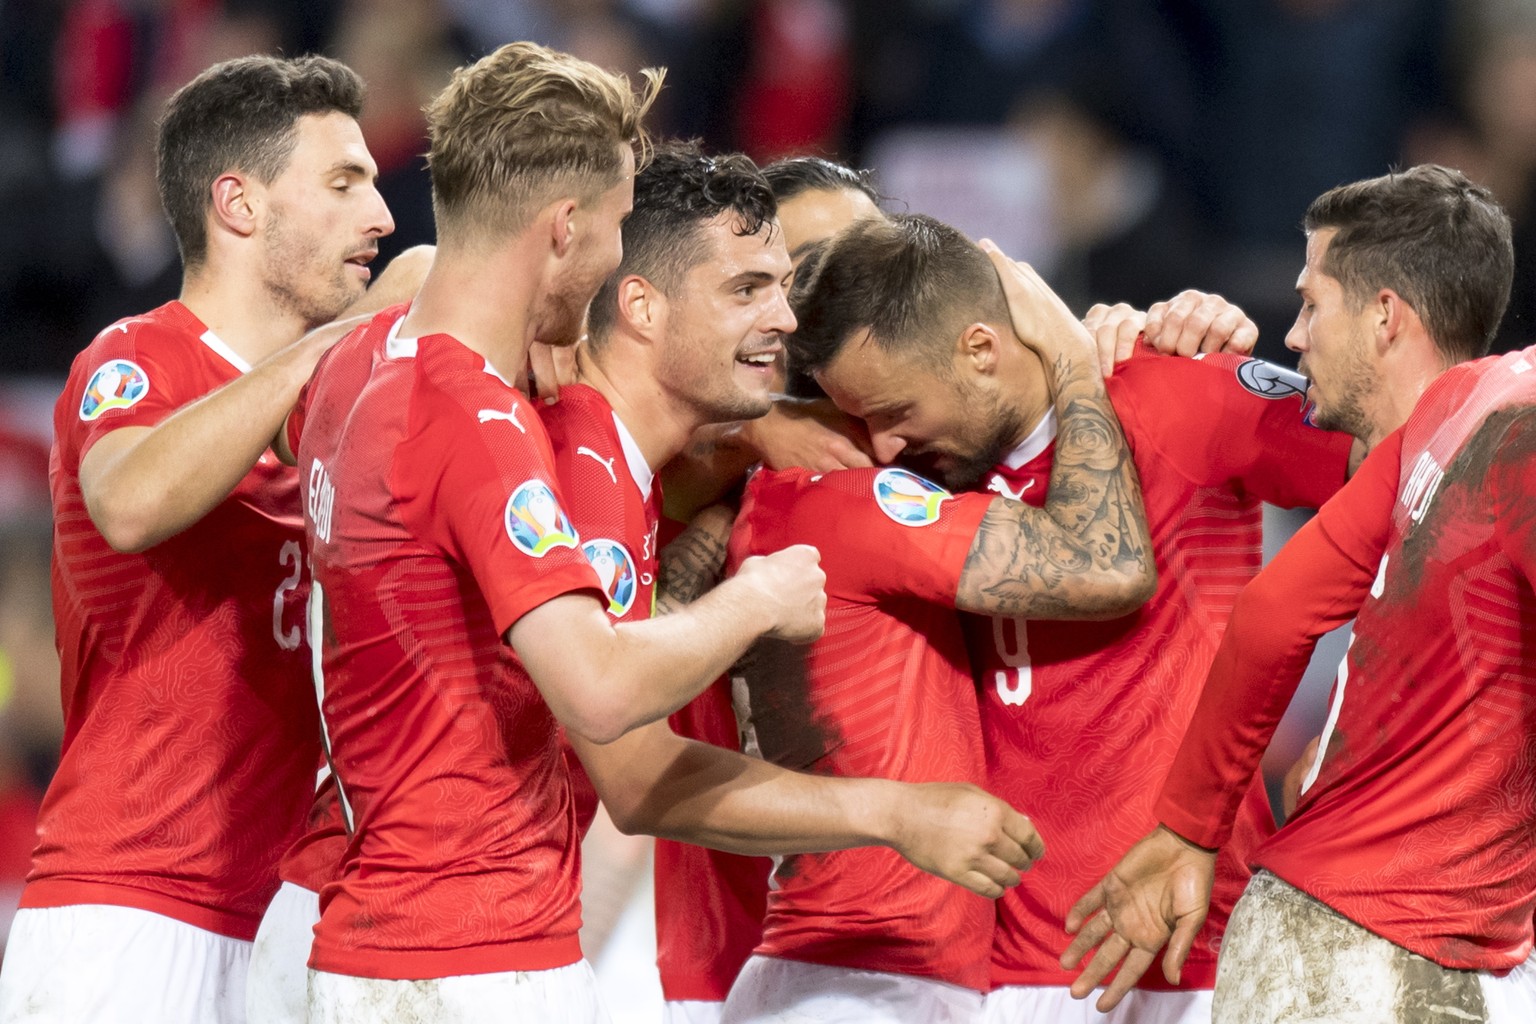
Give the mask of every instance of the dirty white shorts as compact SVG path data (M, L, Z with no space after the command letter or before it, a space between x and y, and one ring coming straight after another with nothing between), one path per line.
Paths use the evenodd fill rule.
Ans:
M1213 1015L1214 1024L1302 1024L1319 1020L1335 1024L1530 1024L1536 1020L1536 964L1531 959L1501 977L1487 972L1446 968L1379 937L1272 874L1261 869L1252 879L1231 915L1220 952Z
M293 883L284 882L265 911L254 941L246 987L247 1020L253 1024L304 1024L307 1020L307 964L313 940L313 929L320 919L319 894Z
M984 1024L1134 1024L1210 1024L1212 1013L1212 992L1208 990L1152 991L1133 989L1109 1014L1101 1014L1095 1008L1098 992L1080 1000L1072 998L1069 988L1052 986L1006 986L993 991L985 999Z
M733 986L725 1004L723 1024L947 1024L981 1024L982 994L973 990L935 980L892 973L828 966L758 955L750 957Z
M463 975L422 981L370 979L309 970L309 1020L314 1024L379 1024L383 1022L430 1021L434 1024L610 1024L590 965L585 960L550 970Z

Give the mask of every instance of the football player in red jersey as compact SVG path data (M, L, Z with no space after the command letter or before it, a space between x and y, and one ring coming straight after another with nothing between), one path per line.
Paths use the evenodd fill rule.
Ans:
M159 130L157 180L185 265L180 299L107 327L77 358L56 409L51 478L55 513L54 591L66 724L60 767L44 801L32 874L12 931L0 994L0 1017L40 1014L50 1020L238 1021L244 1017L242 990L251 937L276 884L276 860L302 818L319 753L300 630L305 589L297 477L266 450L325 342L297 340L364 296L378 240L394 226L374 183L376 169L357 126L364 86L353 72L330 59L250 57L215 65L169 99Z
M695 695L759 635L808 639L820 632L822 598L814 550L799 546L748 564L746 572L675 613L651 621L612 624L609 595L583 553L555 475L549 439L530 404L509 385L533 339L571 344L590 296L620 261L620 221L629 212L639 123L660 76L638 97L624 80L542 47L513 43L459 73L429 111L439 248L432 268L410 309L392 309L336 345L321 362L288 429L298 452L315 573L310 620L322 654L317 680L338 789L351 830L340 880L325 887L310 967L310 1016L326 1022L430 1012L438 1020L480 1020L520 1013L591 1021L602 1017L576 938L578 911L574 808L556 723L564 725L616 820L748 852L878 843L898 845L915 860L981 889L1013 883L1039 845L1024 819L973 790L924 810L879 779L833 787L715 748L683 742L656 722ZM969 839L955 843L955 818L969 819ZM755 378L730 357L739 384Z
M957 608L986 614L1121 617L1150 597L1155 580L1136 470L1108 402L1091 335L1039 278L1026 273L1019 317L1030 329L1019 335L1051 369L1048 385L1063 428L1051 502L1043 510L984 493L955 494L902 468L760 474L752 479L732 541L733 562L794 538L818 540L828 578L828 632L806 652L763 643L734 671L751 737L766 759L825 775L877 775L900 780L986 781L976 697ZM987 987L995 907L982 900L963 898L876 850L787 857L776 870L761 942L730 994L723 1019L761 1024L814 1017L822 1021L977 1021ZM976 316L1008 321L994 268L970 243L951 231L937 245L974 256L953 269L948 285L954 296L911 310L903 328L915 336L960 330ZM978 310L971 294L989 286L994 305ZM897 260L891 272L905 277L910 268Z
M1207 911L1212 851L1228 842L1233 789L1255 770L1317 635L1359 609L1351 646L1337 679L1327 728L1294 816L1252 855L1260 869L1232 917L1217 984L1216 1018L1232 1024L1292 1019L1528 1021L1536 1016L1536 969L1530 961L1536 903L1532 739L1536 734L1536 681L1528 624L1536 618L1531 503L1535 350L1466 362L1485 352L1507 304L1513 265L1509 220L1489 192L1444 167L1425 166L1332 189L1308 209L1306 264L1297 283L1303 306L1287 340L1311 375L1318 417L1377 445L1360 474L1243 594L1191 726L1155 808L1161 824L1082 899L1068 924L1079 931L1066 959L1074 964L1099 947L1075 989L1085 996L1118 965L1121 973L1100 1001L1107 1006L1168 947L1163 972L1175 978Z
M1260 497L1285 505L1319 505L1344 482L1351 439L1316 429L1304 420L1301 388L1279 368L1216 353L1194 361L1138 354L1116 370L1108 390L1139 470L1160 571L1157 595L1135 615L1103 623L1031 622L1016 618L974 619L970 625L972 653L978 664L990 788L1028 811L1053 848L1022 890L1013 890L1000 901L987 1012L989 1020L1070 1019L1087 1012L1068 995L1072 977L1056 963L1067 942L1059 921L1109 856L1105 836L1143 834L1152 825L1151 796L1134 798L1149 778L1161 779L1199 692L1188 666L1206 664L1213 655L1235 593L1259 567ZM1058 433L1040 360L1010 340L1026 330L981 314L961 334L905 339L901 325L925 305L950 295L957 261L940 242L951 230L925 217L900 216L855 225L829 242L796 305L801 322L790 348L843 410L864 417L880 460L913 457L961 489L979 484L1031 504L1044 499ZM1139 991L1126 1019L1197 1021L1208 1012L1216 949L1207 944L1179 991ZM1264 795L1257 785L1246 793L1240 838L1223 862L1219 907L1231 907L1247 879L1243 851L1273 827ZM1005 292L1019 288L1016 268L995 253ZM970 297L978 311L995 307L995 297L981 290ZM972 246L966 259L984 259Z

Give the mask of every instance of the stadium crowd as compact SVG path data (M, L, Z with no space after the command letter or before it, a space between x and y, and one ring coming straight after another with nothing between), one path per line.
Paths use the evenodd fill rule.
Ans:
M1262 5L1042 3L476 4L7 4L10 252L0 302L25 330L8 370L67 370L46 460L52 550L18 514L0 587L0 776L21 890L0 970L0 1021L607 1020L583 945L583 851L600 883L620 834L655 836L656 962L669 1021L1528 1021L1536 1018L1536 696L1532 413L1527 209L1536 145L1522 91L1536 76L1536 24L1519 5L1280 0ZM1314 742L1288 766L1278 826L1260 767L1320 635L1356 621ZM8 429L1 500L23 510L42 454ZM1261 571L1264 504L1321 512ZM39 740L38 680L56 671L64 719L56 764ZM28 604L50 559L51 617ZM867 154L877 177L814 153ZM330 48L343 59L249 55Z

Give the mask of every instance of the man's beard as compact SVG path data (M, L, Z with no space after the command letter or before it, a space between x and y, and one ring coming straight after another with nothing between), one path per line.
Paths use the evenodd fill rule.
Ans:
M939 479L950 490L955 492L976 490L986 475L994 469L1012 449L1023 432L1018 416L1010 412L994 414L995 428L975 450L965 454L932 452L899 457L898 461L927 477ZM948 463L942 470L935 462L940 457L946 458Z

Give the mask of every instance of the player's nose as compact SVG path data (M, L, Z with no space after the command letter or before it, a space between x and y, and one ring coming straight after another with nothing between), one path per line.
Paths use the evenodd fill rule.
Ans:
M386 236L392 233L395 228L395 222L382 195L375 188L364 233L366 237L376 238Z
M1301 353L1306 351L1306 334L1300 314L1284 337L1284 344L1291 351Z
M878 432L871 435L872 445L877 462L884 464L892 463L907 446L906 440L888 432Z

